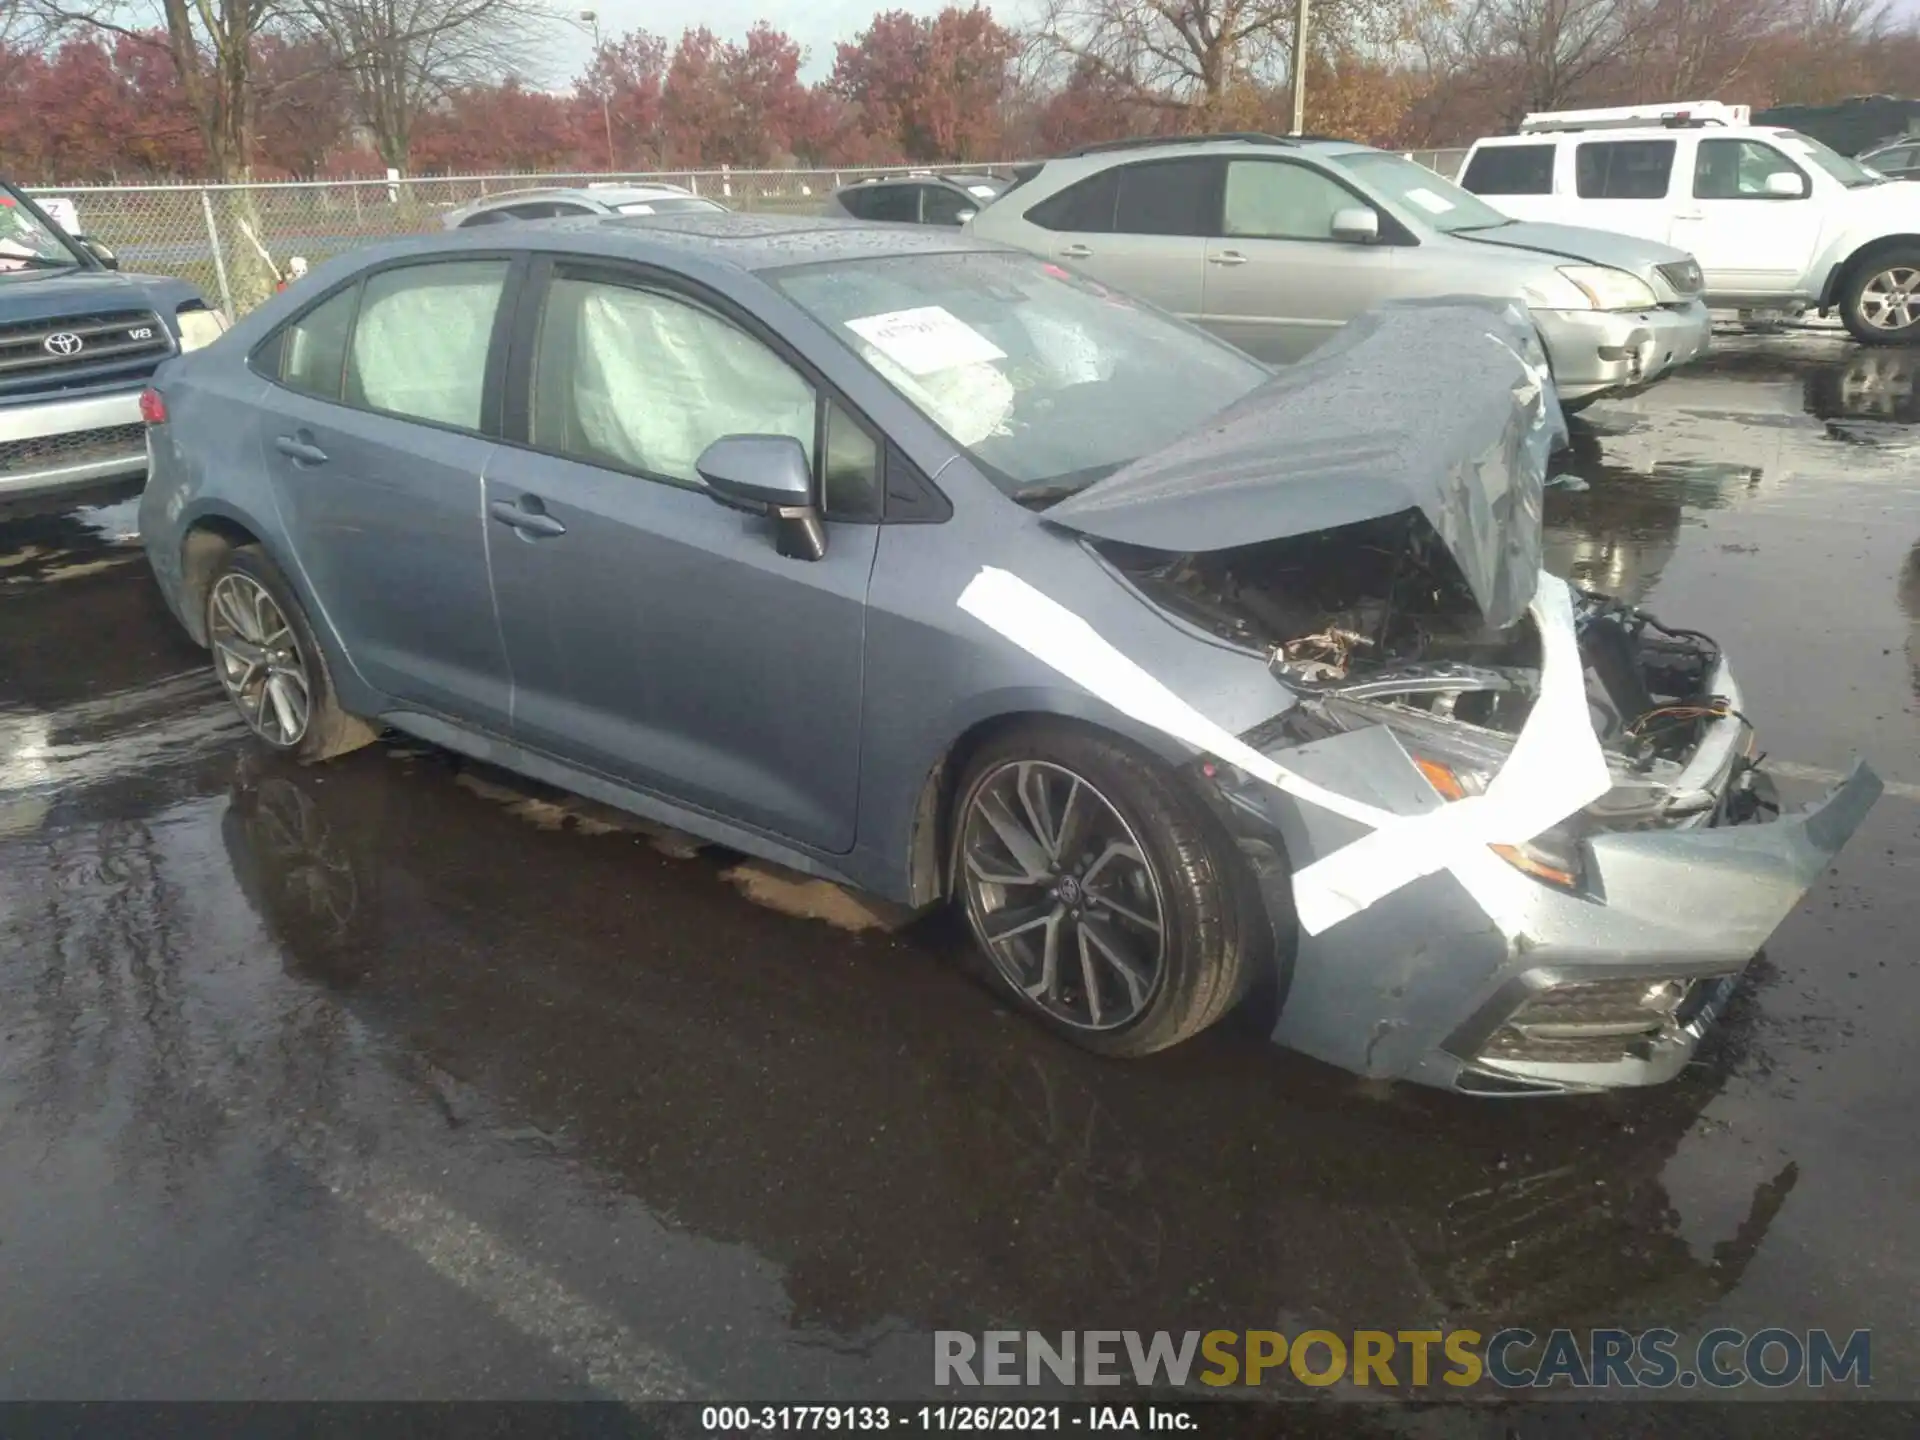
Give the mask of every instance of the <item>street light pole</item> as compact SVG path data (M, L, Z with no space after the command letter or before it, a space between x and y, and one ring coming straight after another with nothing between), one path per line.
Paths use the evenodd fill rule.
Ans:
M1309 16L1309 0L1296 0L1296 30L1293 49L1292 100L1292 134L1297 136L1305 133L1304 125Z
M607 152L607 167L610 174L618 169L611 126L610 101L606 79L603 74L599 86ZM596 63L601 57L601 35L597 12L589 9L580 11L578 17L580 21L589 25L594 49Z

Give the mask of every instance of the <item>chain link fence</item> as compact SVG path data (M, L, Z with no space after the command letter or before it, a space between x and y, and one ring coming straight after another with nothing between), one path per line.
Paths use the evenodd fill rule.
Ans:
M35 187L29 192L41 200L70 201L80 234L113 250L126 270L179 276L233 316L268 298L296 256L312 265L364 243L441 230L448 211L507 190L613 183L673 183L745 212L817 214L835 188L871 176L927 173L923 166L836 169L708 170L637 174L523 174L414 179L185 186ZM1422 151L1410 157L1450 176L1465 151ZM968 168L1006 171L1005 166Z

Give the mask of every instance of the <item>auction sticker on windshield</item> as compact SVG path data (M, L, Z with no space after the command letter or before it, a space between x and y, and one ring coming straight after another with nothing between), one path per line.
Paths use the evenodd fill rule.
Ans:
M847 320L845 326L914 377L923 376L946 370L1005 359L1005 353L984 336L940 306L928 306Z

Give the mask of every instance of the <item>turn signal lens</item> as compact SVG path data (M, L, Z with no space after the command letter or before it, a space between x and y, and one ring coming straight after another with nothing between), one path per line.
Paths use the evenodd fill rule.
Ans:
M1563 866L1552 863L1553 858L1535 846L1490 845L1490 849L1503 860L1529 876L1566 889L1577 889L1578 876ZM1440 796L1449 802L1464 799L1472 792L1452 768L1429 757L1414 755L1411 759Z

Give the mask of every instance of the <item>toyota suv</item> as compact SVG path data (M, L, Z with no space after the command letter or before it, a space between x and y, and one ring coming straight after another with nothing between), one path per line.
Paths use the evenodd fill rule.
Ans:
M151 373L164 359L210 342L227 324L191 285L177 279L121 274L109 251L70 236L26 195L0 180L0 498L143 476L149 460L139 398Z
M1462 186L1516 219L1601 227L1682 247L1698 259L1710 307L1758 314L1838 313L1855 338L1870 345L1920 342L1920 185L1894 180L1792 129L1751 125L1748 107L1694 102L1678 105L1529 114L1517 135L1483 138L1473 145L1462 171Z
M1243 134L1111 142L1017 171L1018 182L966 224L973 233L1039 253L1201 324L1262 361L1297 361L1357 315L1389 300L1464 295L1520 301L1540 334L1563 407L1574 410L1600 395L1640 387L1705 351L1711 327L1690 256L1662 244L1594 230L1517 223L1436 173L1404 157L1346 142Z

